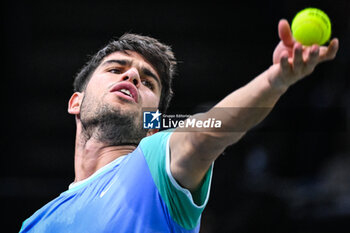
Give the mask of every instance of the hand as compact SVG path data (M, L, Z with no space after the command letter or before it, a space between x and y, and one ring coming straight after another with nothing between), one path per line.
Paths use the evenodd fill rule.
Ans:
M334 59L338 50L339 44L338 38L332 39L328 47L315 45L309 46L303 46L294 40L287 20L282 19L279 23L278 28L279 37L281 40L275 49L273 55L273 63L277 72L277 76L275 76L269 80L272 85L279 88L287 88L299 80L310 74L319 63Z

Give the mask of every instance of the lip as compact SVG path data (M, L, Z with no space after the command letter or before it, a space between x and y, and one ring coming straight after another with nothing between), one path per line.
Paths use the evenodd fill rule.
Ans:
M122 82L120 82L113 86L110 90L111 93L115 92L120 96L126 99L131 100L137 103L138 103L138 92L135 86L132 84L126 81ZM120 92L121 89L125 89L129 90L133 97L133 98L130 97Z

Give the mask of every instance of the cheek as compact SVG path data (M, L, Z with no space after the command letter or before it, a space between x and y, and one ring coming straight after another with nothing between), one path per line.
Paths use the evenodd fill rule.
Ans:
M90 80L86 88L86 90L92 92L97 93L101 92L103 88L106 84L102 82L105 80L102 78L97 77L93 76Z
M104 83L105 79L98 77L93 76L90 80L87 86L85 91L93 98L96 100L94 101L101 101L104 97L105 94L106 96L106 87L108 84L109 83L105 82Z
M142 106L145 107L149 107L154 108L158 107L160 99L160 97L161 96L157 95L151 91L146 91L142 94Z

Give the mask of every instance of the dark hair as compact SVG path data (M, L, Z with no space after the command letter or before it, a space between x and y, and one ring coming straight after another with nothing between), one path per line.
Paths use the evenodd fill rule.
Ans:
M137 52L153 65L160 77L162 87L159 106L158 107L161 112L166 112L173 94L172 87L172 81L174 77L177 62L170 46L168 46L151 37L127 33L122 36L117 40L113 40L95 54L84 66L76 76L74 80L74 91L80 92L84 91L94 71L105 57L115 52L128 50Z

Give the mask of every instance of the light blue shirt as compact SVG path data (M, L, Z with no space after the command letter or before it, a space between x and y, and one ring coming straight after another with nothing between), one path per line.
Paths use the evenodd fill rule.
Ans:
M29 232L76 233L80 232L89 233L110 233L121 232L139 233L158 232L162 233L169 232L199 232L201 214L208 201L212 174L212 167L208 170L204 181L194 201L190 192L179 185L173 177L170 171L170 161L169 140L171 132L163 131L143 139L138 146L132 153L118 158L97 171L87 179L70 185L69 189L37 211L23 223L20 233Z

